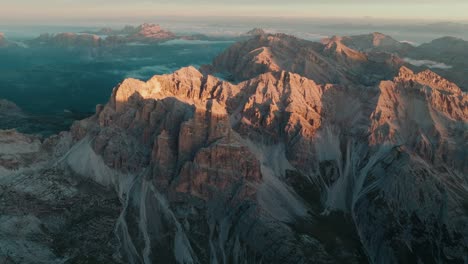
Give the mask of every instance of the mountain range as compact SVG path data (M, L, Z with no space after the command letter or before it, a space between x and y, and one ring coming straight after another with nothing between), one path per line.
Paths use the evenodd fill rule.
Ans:
M45 47L81 49L87 54L105 54L109 49L131 45L147 45L160 44L171 40L204 41L222 40L237 41L237 45L246 45L244 52L251 48L249 45L258 45L257 49L270 44L273 51L265 50L256 50L262 54L245 54L254 57L260 61L269 56L268 52L275 56L275 49L285 57L294 56L305 61L299 66L305 69L298 69L298 73L310 71L322 76L313 76L314 80L321 81L326 76L317 67L321 66L331 79L326 81L336 82L335 78L351 78L350 76L342 77L339 69L329 69L335 65L325 62L331 59L336 60L341 56L342 63L349 63L350 59L342 58L348 56L361 56L361 62L354 61L356 67L363 67L373 72L363 77L376 79L366 81L372 83L382 78L382 74L390 73L394 74L398 66L405 65L416 71L421 71L428 67L437 73L455 82L464 90L468 89L468 83L465 73L468 66L466 61L468 42L462 39L451 37L444 37L416 46L410 43L398 41L387 35L376 32L369 34L343 37L337 36L323 39L321 43L298 39L292 36L284 35L281 40L286 47L300 48L311 58L299 57L294 50L278 50L283 48L273 43L274 34L270 35L264 30L260 28L255 28L238 36L209 36L201 34L179 35L164 29L156 24L145 23L138 26L126 26L121 29L104 28L94 31L86 31L79 33L68 32L53 34L45 33L34 39L17 42L8 41L2 34L0 38L0 47L18 48L33 47ZM257 71L257 68L246 68L252 71ZM390 67L394 70L380 69ZM277 63L283 63L279 57ZM270 63L270 67L275 67L274 63ZM296 69L287 69L295 73ZM308 69L308 67L315 67L318 69ZM242 77L253 77L248 74ZM231 64L240 68L239 64ZM223 63L218 61L213 64ZM255 38L261 40L256 42Z
M201 34L183 35L178 35L170 31L163 29L160 25L145 23L138 26L126 26L122 29L103 28L96 31L86 31L77 33L73 32L66 32L53 34L47 33L43 33L37 38L25 41L25 44L29 46L49 46L67 48L104 48L125 45L147 45L156 44L167 41L172 40L224 40L224 37L212 37Z
M378 33L351 37L332 37L319 43L284 34L270 34L255 29L249 37L234 44L207 65L200 68L184 67L170 74L156 75L146 81L129 78L116 85L106 105L97 105L94 116L74 123L70 130L45 139L11 130L0 132L0 178L1 194L0 247L7 261L27 263L400 263L465 263L468 249L468 96L460 73L466 41L448 38L446 47L438 40L416 48ZM427 69L424 65L412 65L407 58L420 60L450 63L452 68ZM449 60L425 56L431 52L443 56L451 52L458 55ZM443 76L457 76L455 83ZM5 101L6 109L15 107Z

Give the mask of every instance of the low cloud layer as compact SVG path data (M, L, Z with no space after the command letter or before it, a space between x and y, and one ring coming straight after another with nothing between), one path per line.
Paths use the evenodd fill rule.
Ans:
M453 67L444 63L428 60L417 60L408 58L404 58L404 61L412 65L420 67L424 66L433 69L450 69Z
M234 41L217 41L197 40L189 40L178 39L174 40L171 40L164 42L158 45L163 46L182 45L204 45L211 44L230 43L234 43Z

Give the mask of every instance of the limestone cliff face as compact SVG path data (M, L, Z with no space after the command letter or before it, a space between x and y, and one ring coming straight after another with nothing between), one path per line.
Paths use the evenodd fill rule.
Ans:
M89 130L97 129L94 150L103 156L109 166L121 170L133 171L151 165L154 178L162 189L171 187L180 190L192 191L206 199L212 197L209 193L213 191L199 185L205 183L207 171L219 172L212 183L214 187L218 186L221 192L233 179L231 174L240 180L257 181L261 179L259 165L246 146L241 144L240 140L231 127L225 101L207 97L202 95L216 92L216 88L208 85L208 80L193 67L180 69L172 75L156 76L147 82L128 79L115 89L111 101L94 117L98 122L94 123L93 119L81 122L87 125ZM77 138L83 138L82 125L77 125L74 130ZM237 165L241 165L239 174L230 157L235 158ZM222 86L221 81L211 81L217 85ZM115 145L107 142L117 140ZM228 90L232 88L230 84L226 84ZM218 96L222 98L221 92Z
M416 74L407 68L403 67L393 81L385 81L380 84L381 94L376 109L372 115L371 135L370 140L372 144L382 144L389 141L395 144L404 144L432 162L450 164L466 172L466 160L468 109L468 95L462 92L459 87L428 70Z
M292 162L300 163L303 159L296 153L301 153L306 146L311 147L311 141L321 124L322 102L321 98L324 90L331 89L332 85L326 86L318 85L313 81L295 74L286 72L266 73L247 81L234 85L211 76L204 76L193 67L188 67L169 75L156 76L145 82L132 79L127 79L115 89L110 102L99 113L96 117L101 128L108 131L108 127L116 126L127 133L138 132L137 139L143 143L178 146L171 150L164 150L168 155L183 159L174 163L180 165L193 158L198 149L211 144L218 140L229 138L228 142L238 143L234 134L239 134L249 139L275 143L286 142L288 156ZM86 133L81 125L74 128L76 138L82 138ZM108 140L113 131L99 134L98 139ZM144 151L142 147L136 156L142 155L148 157L149 150ZM158 150L152 150L153 154L164 151L155 146ZM98 147L98 154L102 150Z
M287 93L267 82L279 81L272 75L262 76L256 80L235 85L223 82L211 76L204 76L193 67L181 69L173 74L153 77L147 83L131 79L125 81L116 88L109 103L103 107L99 107L99 112L93 117L75 124L72 130L72 134L76 141L92 138L91 146L94 152L101 157L108 167L124 173L144 174L157 190L166 196L170 204L190 205L194 199L199 199L209 212L187 216L189 221L195 221L194 217L208 217L209 222L197 222L197 225L220 224L221 219L220 210L248 208L249 213L235 216L229 221L229 225L235 225L235 221L240 221L228 243L238 243L236 239L240 240L245 249L259 251L267 249L268 243L255 244L254 233L245 233L251 220L266 218L253 224L258 231L269 233L267 240L272 242L280 236L285 236L289 244L282 246L280 251L266 254L267 258L272 260L276 257L288 257L299 260L304 258L303 253L295 251L292 245L296 243L292 233L281 231L286 225L276 230L272 225L281 223L267 221L271 206L263 206L258 197L271 196L270 178L274 176L269 171L266 177L262 156L249 141L248 127L257 127L258 131L257 138L264 133L271 133L276 140L283 136L286 123L280 118L275 116L275 109L265 112L262 107L272 100L281 105L282 111L292 102L285 102ZM233 124L238 122L232 116L237 110L240 119L244 119L245 127L237 130ZM302 110L297 113L311 119L307 104L297 108ZM302 99L296 103L305 103L303 97L311 98L313 94L298 96ZM188 231L190 237L199 236L196 230ZM304 78L293 76L296 82L307 82ZM292 195L285 189L283 195ZM203 252L199 257L207 258ZM212 230L217 234L222 230ZM310 85L316 84L308 80ZM255 97L258 103L254 103Z
M439 250L446 250L446 257L455 257L467 245L451 246L462 231L460 224L465 216L456 212L457 204L465 192L451 183L463 181L457 173L466 171L465 158L467 111L467 97L456 85L429 71L415 73L403 66L393 81L384 81L377 87L322 85L300 75L284 71L271 71L242 82L234 84L201 73L192 66L167 75L155 76L146 82L130 79L126 80L116 87L108 104L99 108L95 117L76 123L72 133L76 140L91 136L93 149L109 167L127 173L143 173L168 200L170 204L187 204L192 199L199 199L211 210L220 210L226 206L236 208L249 205L255 213L238 217L236 221L279 217L269 203L277 198L268 191L274 183L286 175L292 178L275 187L281 199L292 199L288 202L294 217L285 212L281 215L303 220L304 200L309 204L318 203L324 212L342 211L350 214L358 235L369 259L377 263L385 260L404 261L419 256L431 239L430 232L446 232L449 243L443 242L432 245ZM305 260L308 252L303 248L293 253L292 249L303 243L293 238L290 231L280 229L273 231L276 222L260 221L255 224L255 229L272 231L272 236L285 235L288 242L280 251L266 253L264 257L272 260L281 256ZM393 244L402 242L396 237L387 240L381 236L390 230L396 230L393 219L412 221L411 225L398 231L413 233L406 239L415 245L416 251L404 256L398 254L402 249ZM430 219L434 224L441 220L429 214L438 211L436 204L442 200L450 209L451 219L443 217L448 226L431 231L429 226L423 226L423 235L417 232L417 219ZM239 238L248 250L266 250L263 246L253 243L251 237L241 231L245 227L241 224L236 231ZM396 195L399 190L406 193L411 189L424 197L411 204L404 202L411 197ZM328 48L350 56L354 53L334 40ZM312 194L300 192L301 188L309 185L321 198L311 198ZM398 210L384 211L379 204L398 206ZM224 201L222 207L211 207L214 199ZM438 182L437 175L444 175L445 180ZM284 191L292 187L299 193ZM383 199L379 200L372 199L376 194ZM373 208L371 213L362 208ZM452 191L458 194L444 196ZM406 215L416 215L410 220Z

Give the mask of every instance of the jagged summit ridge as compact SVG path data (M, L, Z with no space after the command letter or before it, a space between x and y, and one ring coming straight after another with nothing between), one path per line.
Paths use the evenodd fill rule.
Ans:
M80 138L89 132L98 131L96 144L92 147L114 169L129 171L136 169L132 164L152 167L151 176L171 201L180 195L189 193L206 201L240 184L241 190L233 199L241 205L248 201L274 215L273 208L264 202L263 198L273 199L262 187L244 186L241 182L262 186L271 184L269 174L282 175L285 168L306 175L315 181L323 180L326 196L325 203L327 210L348 210L356 217L355 224L360 233L380 233L397 228L386 218L372 218L369 211L362 210L370 202L373 216L382 211L371 202L374 195L385 195L384 203L397 203L402 211L391 211L394 217L404 219L405 212L409 211L422 217L429 211L438 210L432 198L407 205L405 198L392 196L390 187L404 182L425 196L442 195L432 184L442 184L436 188L452 189L449 183L438 183L437 173L426 174L427 178L420 178L420 173L442 167L466 171L463 161L466 154L461 146L466 143L461 135L467 122L466 109L466 95L449 82L429 71L416 73L402 66L393 81L382 81L377 94L364 95L358 86L321 85L297 74L284 71L266 72L236 85L201 73L191 66L168 75L156 76L145 82L129 79L115 89L113 99L97 115L98 125L90 118L74 128L74 136ZM348 143L348 155L353 155L349 162L357 162L354 173L343 168L339 147L333 148L342 140ZM132 150L127 147L107 146L105 142L114 142L120 135L107 132L123 130L133 139L128 144L136 144L141 147ZM366 236L361 238L368 255L377 262L385 257L374 248L372 240ZM271 152L283 165L268 164L268 168L262 167L263 155L271 155L258 149L272 148ZM391 181L367 193L364 180ZM453 212L450 233L457 234L456 222L465 216ZM228 156L235 157L243 169L239 174L233 174L235 170L230 164ZM364 175L357 193L349 190L351 182L360 182L356 175ZM265 249L252 245L249 236L241 236L241 240L257 250ZM343 199L339 193L360 197L357 201ZM448 203L454 206L459 198L455 194ZM387 176L399 171L405 173L399 178ZM302 252L287 256L303 260ZM301 214L300 202L291 217ZM430 235L422 235L417 240L431 241ZM398 148L386 150L385 144L397 144ZM397 227L409 233L413 226ZM355 142L355 136L364 137L364 141ZM280 256L274 253L266 253L273 259ZM256 228L271 228L260 223ZM400 255L391 253L392 258L399 259ZM297 245L293 238L288 238L292 245ZM390 252L395 252L393 247L385 246ZM376 175L384 167L385 173ZM452 256L463 247L462 243ZM418 207L424 207L427 211L420 211ZM443 177L455 177L449 173ZM288 252L289 245L282 249Z
M112 46L135 42L149 42L149 43L174 39L176 35L169 31L162 29L159 25L146 23L137 27L129 26L121 30L113 30L109 28L105 28L95 32L72 33L68 32L53 34L41 34L38 38L28 41L29 44L40 45L52 45L62 47L97 47Z
M465 172L468 168L464 163L467 154L459 146L466 146L466 141L463 135L467 128L468 118L468 95L461 91L459 87L427 69L419 73L415 73L406 67L402 67L398 75L391 81L384 81L380 84L381 96L372 117L373 118L371 142L380 144L387 141L397 144L405 144L420 155L436 163L447 163Z
M213 67L215 71L230 73L234 80L245 80L266 72L284 70L296 73L322 84L329 83L341 84L358 82L367 85L378 83L379 79L390 78L402 64L389 54L370 55L350 48L342 43L342 38L336 37L325 43L318 43L299 39L295 37L283 34L266 34L257 36L245 41L237 43L232 46L213 61ZM369 74L360 74L365 72Z
M260 28L254 28L251 30L244 34L248 36L255 36L262 35L266 34L266 31L264 29Z
M387 35L377 32L371 34L351 36L343 37L343 43L349 47L357 50L371 52L385 52L396 53L400 54L405 53L413 48L412 44L404 43L398 41Z
M159 25L155 24L144 23L136 28L135 32L131 37L137 38L150 39L168 39L175 38L175 34L169 31L167 31L163 29Z

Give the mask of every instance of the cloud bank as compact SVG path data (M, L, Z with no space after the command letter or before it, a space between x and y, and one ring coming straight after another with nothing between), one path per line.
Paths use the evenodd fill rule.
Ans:
M438 69L450 69L453 67L444 63L427 60L417 60L408 58L404 58L404 61L412 65L420 67L424 66L433 69L437 68Z

